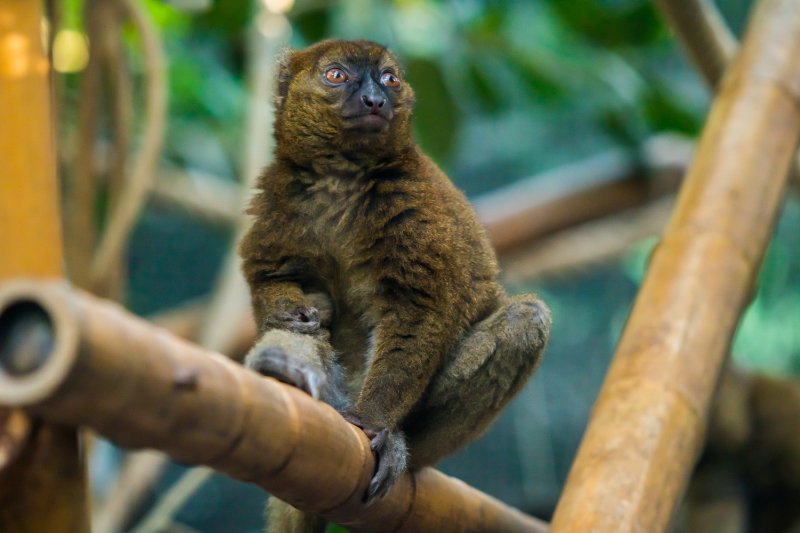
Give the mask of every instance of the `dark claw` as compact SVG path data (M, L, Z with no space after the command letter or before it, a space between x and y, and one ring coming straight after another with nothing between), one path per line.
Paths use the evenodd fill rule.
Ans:
M383 497L394 484L398 477L407 469L407 448L404 435L400 432L391 431L387 428L376 429L365 424L359 416L351 412L344 412L343 416L347 421L362 429L370 440L370 447L376 456L376 471L364 496L364 501L368 504L379 498Z
M302 372L303 384L300 388L310 394L314 399L321 399L321 388L325 381L325 377L321 372L316 371L312 372Z
M348 412L341 414L345 420L361 429L367 436L371 440L375 438L379 431L375 429L369 427L363 422L359 416L354 414L350 412Z
M343 418L350 423L358 427L363 430L365 425L358 416L350 412L342 413Z
M404 436L399 432L392 432L385 428L378 431L372 439L371 446L372 451L376 453L377 468L365 495L365 502L369 504L378 498L382 498L394 484L398 477L407 469L407 449Z
M282 349L275 347L268 347L249 355L245 363L247 367L260 373L301 389L316 399L320 399L327 384L326 376L322 371L287 355Z

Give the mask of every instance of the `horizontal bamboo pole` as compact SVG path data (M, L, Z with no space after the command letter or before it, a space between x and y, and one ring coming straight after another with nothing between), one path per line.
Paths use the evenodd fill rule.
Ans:
M670 222L655 253L601 393L553 519L552 532L654 532L666 530L702 444L709 403L738 320L751 294L752 286L780 206L791 161L800 134L800 4L797 0L764 0L754 18L741 51L722 84Z
M361 500L375 467L367 437L330 407L294 388L249 371L223 356L188 343L112 304L56 283L20 281L0 285L0 404L22 407L49 420L65 424L87 426L123 446L158 448L181 462L207 465L238 479L255 483L303 510L318 513L355 531L486 531L527 532L546 531L543 523L431 468L403 476L385 498L366 507Z
M610 150L577 162L561 166L518 181L475 198L474 205L496 251L501 255L528 247L537 240L558 231L642 205L676 191L688 164L691 142L674 136L661 135L650 138L636 157L622 150Z

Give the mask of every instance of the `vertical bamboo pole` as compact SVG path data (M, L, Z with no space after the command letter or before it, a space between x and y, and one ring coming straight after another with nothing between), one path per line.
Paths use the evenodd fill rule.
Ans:
M786 178L800 132L800 3L795 0L762 0L752 21L742 49L723 81L668 228L654 256L602 390L552 523L551 532L663 532L668 526L700 448L710 400L729 347L734 328L746 304L786 187Z
M20 276L59 277L63 275L58 195L56 179L49 79L50 67L44 50L42 1L38 0L0 0L0 280ZM0 531L17 532L75 532L88 530L84 476L79 456L76 431L49 425L34 423L29 434L24 437L7 425L0 427L0 441L13 440L22 448L18 456L0 471ZM6 420L19 420L20 414L0 417Z

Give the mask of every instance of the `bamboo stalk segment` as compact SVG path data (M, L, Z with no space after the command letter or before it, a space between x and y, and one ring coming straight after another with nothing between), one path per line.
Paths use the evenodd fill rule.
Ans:
M50 101L50 66L44 46L42 1L0 0L0 281L17 276L62 277L62 245L53 135L53 122ZM0 531L30 532L49 531L79 532L88 530L84 473L80 458L77 433L73 430L39 423L17 411L0 413Z
M86 425L123 446L157 448L184 462L207 465L239 479L253 482L300 508L323 515L356 531L545 531L542 523L430 468L404 476L385 498L365 508L361 500L375 466L367 437L328 406L293 388L245 369L220 354L204 350L130 314L119 306L51 282L15 281L0 287L0 405L18 406L51 421L69 425Z
M701 446L709 404L736 325L748 298L786 187L788 171L800 132L800 4L794 0L763 0L750 27L741 52L723 82L667 230L652 259L651 265L621 340L552 523L552 532L663 531L667 528Z
M16 276L62 276L62 253L57 189L55 178L55 165L49 90L49 63L44 53L40 33L42 12L39 1L21 2L14 0L0 0L0 108L2 112L0 123L0 279Z

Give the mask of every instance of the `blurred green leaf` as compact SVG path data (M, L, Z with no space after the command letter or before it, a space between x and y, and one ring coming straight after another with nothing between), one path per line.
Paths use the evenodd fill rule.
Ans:
M621 47L644 46L658 41L667 35L652 2L645 0L636 0L622 3L617 6L609 6L595 0L549 0L549 4L555 9L564 23L585 38L599 45L612 48Z
M606 108L600 111L597 116L599 122L603 129L620 144L632 148L636 148L645 137L645 133L641 127L641 123L636 115L629 110L615 106Z
M480 61L469 63L467 70L467 78L470 82L474 91L483 110L490 113L495 113L504 107L502 94L497 89L493 78L485 72L483 66Z
M407 62L406 69L407 76L415 91L417 102L414 117L414 129L417 138L425 151L438 161L446 160L454 148L454 141L458 126L459 117L457 109L442 77L442 70L431 60L415 58Z
M465 29L474 35L494 36L501 32L507 23L508 9L504 6L494 3L489 4L484 3L479 11L475 9L475 13L479 15L471 19Z
M84 1L82 0L62 0L61 13L61 28L78 29L83 29L83 21L82 17Z
M241 37L252 19L256 3L251 0L215 0L211 9L196 17L195 22L197 29L212 34L220 34L237 39Z
M182 32L191 26L191 17L185 13L166 3L159 0L146 0L145 4L150 15L160 28L162 32Z
M299 15L293 17L292 22L302 35L306 42L313 43L324 39L327 35L329 22L328 9L322 8L318 8L305 11Z
M674 95L669 94L657 87L651 85L644 95L644 115L652 131L673 131L695 136L699 131L700 125L698 117L683 107Z
M559 79L547 68L543 65L537 63L535 58L511 51L510 50L507 59L514 69L522 84L530 95L540 101L552 102L565 96L566 92L563 80Z

